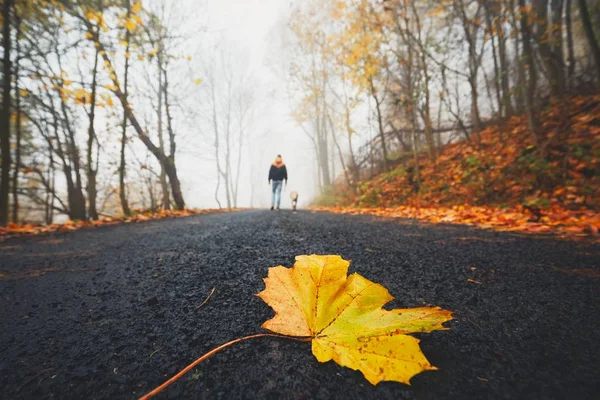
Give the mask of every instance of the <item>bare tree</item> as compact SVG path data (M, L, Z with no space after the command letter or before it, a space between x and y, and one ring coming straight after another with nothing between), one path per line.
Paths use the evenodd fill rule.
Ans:
M11 100L12 78L13 74L11 56L12 58L11 24L12 18L13 0L4 0L2 7L3 29L3 39L2 43L4 55L3 61L2 100L2 105L0 113L0 150L1 154L0 177L0 226L4 226L8 223L9 217L9 188L11 161L11 152L10 148L11 130L10 118L11 112Z
M220 194L223 187L225 194L225 203L228 208L238 207L240 179L242 172L242 159L244 155L243 149L248 142L253 104L253 99L249 85L252 79L243 68L235 68L230 60L231 54L224 48L214 54L212 59L208 60L204 68L203 95L205 106L201 111L201 117L210 130L210 139L212 143L212 154L215 161L217 184L215 190L215 199L221 208Z

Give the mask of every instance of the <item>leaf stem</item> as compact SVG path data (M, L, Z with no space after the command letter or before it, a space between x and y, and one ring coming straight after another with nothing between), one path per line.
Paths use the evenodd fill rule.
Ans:
M304 342L308 342L312 340L312 337L296 337L283 335L263 333L264 334L256 334L238 338L221 345L206 353L197 359L164 383L140 398L139 400L146 400L151 398L163 391L167 387L179 379L188 372L203 361L209 358L215 354L234 344L256 338L269 337L288 339Z

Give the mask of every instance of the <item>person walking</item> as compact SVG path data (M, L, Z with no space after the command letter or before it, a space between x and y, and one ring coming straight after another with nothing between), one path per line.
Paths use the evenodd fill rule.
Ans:
M281 194L284 179L287 187L287 179L288 181L287 170L282 158L279 154L271 166L269 172L268 181L270 186L272 180L272 197L271 210L274 210L275 205L277 206L277 210L280 210Z

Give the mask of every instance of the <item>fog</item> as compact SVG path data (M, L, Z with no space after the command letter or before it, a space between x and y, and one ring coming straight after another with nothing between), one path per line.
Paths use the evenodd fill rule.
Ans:
M211 208L220 206L215 198L217 172L213 131L209 119L210 73L217 84L216 100L222 107L226 94L221 83L227 74L245 79L251 93L251 116L245 123L239 182L238 207L269 207L271 195L267 180L269 167L277 155L281 154L287 167L289 177L288 188L282 195L282 207L290 207L288 194L292 190L299 192L299 204L305 207L318 191L313 148L310 140L291 117L291 107L284 77L278 73L278 63L286 63L280 48L280 34L285 28L291 3L275 0L250 1L246 0L178 0L170 18L166 19L170 29L185 36L182 50L191 55L190 69L180 77L180 84L191 88L180 101L175 121L179 127L177 165L186 203L190 207ZM221 206L226 205L222 182L219 195ZM165 3L161 0L154 0L150 7L159 7ZM191 77L202 79L201 85L194 85ZM232 162L237 163L237 157L232 157Z

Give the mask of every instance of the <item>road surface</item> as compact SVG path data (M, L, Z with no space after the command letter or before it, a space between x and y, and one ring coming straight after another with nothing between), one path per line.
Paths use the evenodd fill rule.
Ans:
M296 254L339 254L352 261L351 270L385 286L396 299L390 307L412 307L431 304L455 311L456 320L447 323L451 330L420 335L423 352L439 370L420 374L412 379L412 386L386 381L373 388L358 372L330 363L321 364L311 355L310 344L267 338L241 343L209 359L164 392L159 398L239 399L243 398L350 399L595 398L600 388L600 245L486 231L463 226L422 224L415 221L322 213L255 210L85 229L71 232L10 239L0 243L0 399L133 399L149 391L208 350L237 337L261 332L260 325L274 313L255 294L263 289L268 267L280 264L291 267ZM214 286L215 292L205 305L198 308Z

